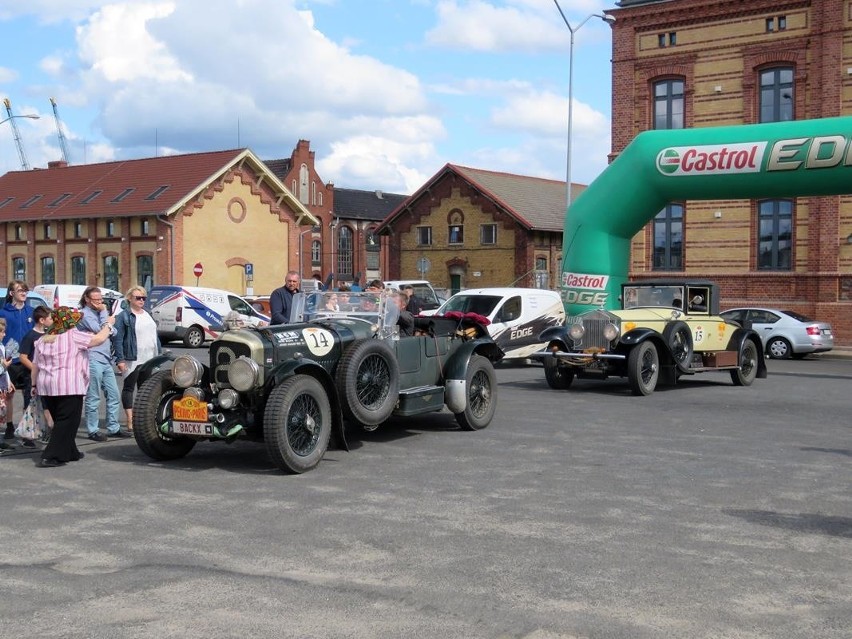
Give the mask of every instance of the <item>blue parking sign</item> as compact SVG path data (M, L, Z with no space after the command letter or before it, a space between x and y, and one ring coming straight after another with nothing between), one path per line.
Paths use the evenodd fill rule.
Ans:
M245 275L248 276L253 276L253 264L251 263L246 263L244 269L245 267Z

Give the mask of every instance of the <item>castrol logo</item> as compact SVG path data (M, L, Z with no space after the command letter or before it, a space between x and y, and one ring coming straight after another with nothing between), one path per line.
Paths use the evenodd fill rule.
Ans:
M562 285L566 288L604 290L608 284L609 275L604 275L588 274L565 272L562 277Z
M754 173L760 172L767 144L765 141L745 143L672 147L661 150L657 156L656 165L659 172L666 176L686 176Z

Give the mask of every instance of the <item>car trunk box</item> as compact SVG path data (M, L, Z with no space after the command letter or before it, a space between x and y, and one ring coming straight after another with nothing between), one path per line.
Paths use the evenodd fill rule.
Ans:
M704 365L707 367L712 367L735 366L738 364L738 353L735 351L719 351L721 352L710 353L706 353L703 355L704 359Z
M442 410L444 403L444 388L439 386L424 386L422 387L414 388L401 392L399 396L398 407L394 410L394 415L404 416L425 413L430 409L437 411Z

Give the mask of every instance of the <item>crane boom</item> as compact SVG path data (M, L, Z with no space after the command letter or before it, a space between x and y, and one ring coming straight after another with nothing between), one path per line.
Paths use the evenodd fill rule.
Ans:
M31 170L24 150L20 133L15 120L16 116L13 115L10 100L5 97L4 103L8 117L8 120L12 129L21 165L23 170Z
M61 120L59 116L56 100L51 96L50 101L52 106L57 129L58 137L63 160L70 165L70 159L66 137L65 137Z

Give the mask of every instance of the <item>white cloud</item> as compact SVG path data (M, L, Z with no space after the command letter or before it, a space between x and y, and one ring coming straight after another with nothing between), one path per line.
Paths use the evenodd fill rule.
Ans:
M0 83L10 83L14 81L18 78L18 73L14 70L3 67L0 67Z

